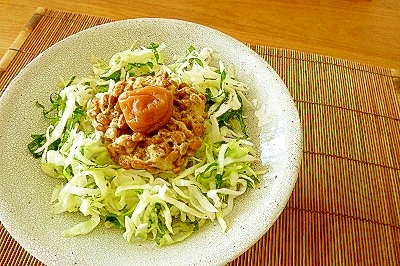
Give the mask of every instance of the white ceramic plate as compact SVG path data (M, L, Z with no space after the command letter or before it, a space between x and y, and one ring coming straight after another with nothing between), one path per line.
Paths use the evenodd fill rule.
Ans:
M183 21L164 19L134 19L102 25L86 30L61 41L38 56L14 79L0 99L0 220L13 237L31 254L48 265L224 265L250 248L271 226L280 214L288 200L297 178L302 146L299 116L287 88L271 67L253 51L238 41L218 31L199 25ZM222 233L218 224L210 222L184 242L160 248L153 241L127 245L120 230L101 227L88 235L72 238L63 238L59 232L82 220L79 214L51 215L49 202L53 188L59 181L47 177L40 171L39 162L31 157L26 148L31 134L44 132L46 125L39 109L35 107L35 101L47 102L50 93L56 90L60 76L67 78L73 75L83 76L90 72L89 58L94 55L107 59L115 53L129 48L134 41L146 46L151 42L166 43L166 58L182 54L191 44L199 49L208 46L214 49L223 61L235 67L238 79L248 84L251 89L248 98L257 100L260 105L256 115L250 115L248 121L252 137L259 146L263 165L269 165L269 172L264 176L260 186L237 199L234 210L227 219L229 227L228 233Z

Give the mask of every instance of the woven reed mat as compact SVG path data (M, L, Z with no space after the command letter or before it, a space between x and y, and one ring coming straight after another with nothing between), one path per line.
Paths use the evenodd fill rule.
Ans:
M292 195L283 213L269 231L248 251L229 264L234 265L400 265L400 112L398 96L400 75L398 71L305 52L247 44L263 57L278 73L287 85L297 105L303 125L304 153L300 174ZM3 91L12 78L30 61L49 46L76 32L112 20L80 14L75 14L39 8L2 60L0 66L0 87ZM0 223L0 238L1 242L0 265L43 265L20 247Z

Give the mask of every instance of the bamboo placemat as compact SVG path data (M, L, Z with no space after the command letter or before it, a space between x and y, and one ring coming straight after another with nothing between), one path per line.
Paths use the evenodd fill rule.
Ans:
M304 152L299 178L292 195L283 213L269 231L255 245L228 265L400 265L400 110L398 98L400 83L400 71L325 56L286 49L247 44L267 61L278 73L287 85L295 101L303 124ZM0 95L7 85L24 66L51 45L74 33L93 26L111 21L110 19L39 8L0 62ZM0 238L1 244L0 265L44 265L21 248L0 223Z

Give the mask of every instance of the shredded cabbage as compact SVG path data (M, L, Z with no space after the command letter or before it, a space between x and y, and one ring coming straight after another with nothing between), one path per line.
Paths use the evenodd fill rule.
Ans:
M116 53L107 63L99 58L91 58L93 76L61 81L62 89L58 94L51 96L52 107L50 111L43 110L45 115L50 116L50 125L43 135L32 135L33 141L27 146L36 157L41 158L41 167L44 173L52 177L61 179L63 183L55 188L52 197L52 211L57 214L65 212L79 212L89 219L61 232L65 237L87 234L102 223L108 226L116 226L124 230L123 237L129 242L150 239L162 246L184 240L209 220L218 222L224 232L229 229L225 219L234 207L234 199L246 192L247 188L254 187L263 171L256 171L254 165L258 160L257 153L246 132L243 113L243 102L249 103L244 94L248 89L246 85L236 79L233 70L227 67L220 61L215 68L212 64L215 52L210 48L205 48L198 52L194 47L189 47L184 54L169 65L164 64L163 51L166 45L153 43L148 46ZM190 166L177 175L169 172L153 174L144 170L124 169L113 164L102 137L102 133L94 130L86 114L91 104L91 99L97 94L106 92L118 81L134 76L152 75L160 70L166 71L173 80L186 83L205 95L207 99L207 109L209 117L206 121L206 133L202 146L191 160ZM38 107L45 108L38 102Z

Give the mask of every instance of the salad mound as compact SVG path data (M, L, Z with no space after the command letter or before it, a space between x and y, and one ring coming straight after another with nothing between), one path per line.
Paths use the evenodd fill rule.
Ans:
M265 172L256 170L255 164L259 161L256 150L247 133L243 113L244 105L251 105L244 94L248 89L245 84L237 80L232 69L226 68L222 62L213 65L215 52L209 47L199 51L191 47L169 64L164 63L164 44L152 44L115 53L108 62L92 57L92 75L61 81L61 90L51 94L49 109L37 102L38 107L42 108L44 116L49 119L49 125L45 133L32 135L32 142L27 146L34 157L40 158L42 171L52 177L60 179L60 183L54 190L51 201L53 213L76 212L86 216L87 220L63 231L63 235L67 237L89 233L101 224L122 228L125 241L154 240L159 246L171 244L184 240L208 221L217 221L224 233L228 228L225 218L234 208L234 199L256 185L259 176ZM102 119L93 114L97 101L112 93L118 84L125 84L156 78L160 75L168 78L168 82L186 90L204 100L202 113L193 116L201 116L203 129L186 125L184 135L190 133L200 138L186 158L182 168L155 168L138 165L134 167L123 167L115 162L115 157L108 145L113 141L107 128L100 129ZM129 132L131 140L155 136L164 130L175 118L173 112L168 120L168 111L162 108L161 121L155 126L144 127L134 121L133 126L125 127L121 132ZM159 143L153 142L150 154L161 147ZM130 111L121 111L125 119L133 115ZM161 163L166 158L156 154ZM178 132L175 137L178 143L180 137ZM196 128L200 133L195 135ZM165 98L170 101L168 94Z

